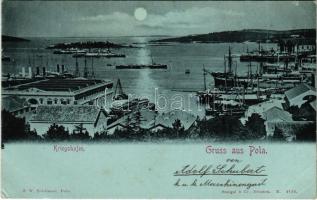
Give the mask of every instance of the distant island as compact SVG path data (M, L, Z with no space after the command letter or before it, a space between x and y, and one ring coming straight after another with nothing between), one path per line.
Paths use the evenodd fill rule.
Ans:
M48 49L66 49L75 48L82 49L101 48L135 48L134 46L130 45L126 45L118 44L107 41L105 42L88 41L86 42L82 42L64 43L60 43L52 45L49 46Z
M2 42L29 42L30 40L22 38L10 36L4 35L2 35Z
M231 42L235 42L240 43L249 41L250 42L277 42L281 39L288 38L301 38L308 39L315 42L316 36L316 29L300 29L280 31L274 30L252 29L246 29L244 30L230 31L214 32L206 34L189 35L180 37L167 38L163 39L149 41L154 43L161 42L171 42L190 43L194 42L201 43L216 43Z

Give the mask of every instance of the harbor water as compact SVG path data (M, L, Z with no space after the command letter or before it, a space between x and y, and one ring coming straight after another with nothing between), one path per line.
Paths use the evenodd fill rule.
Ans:
M121 44L125 44L137 46L139 48L131 48L113 49L113 53L121 53L127 56L124 58L87 58L87 66L90 72L92 71L92 65L96 79L109 79L115 81L120 78L125 93L138 97L144 97L159 105L163 110L167 111L174 108L172 102L177 99L178 103L175 108L183 107L181 108L199 115L203 115L204 110L199 108L195 95L196 91L204 90L204 85L203 66L209 71L224 71L224 55L228 53L229 45L234 55L243 53L247 51L258 49L258 43L174 43L158 44L148 42L151 40L163 38L153 37L109 37L107 38L28 38L31 42L12 43L8 42L3 44L3 54L8 55L15 60L11 62L3 62L2 72L4 75L8 73L20 73L23 67L31 67L34 74L36 67L40 67L40 72L44 66L47 71L56 71L56 64L64 64L67 70L73 73L75 70L75 58L70 54L53 54L53 50L45 48L50 45L67 42L94 41L108 41ZM168 69L115 69L115 66L121 64L150 64L151 62L168 65ZM239 57L235 57L233 63L233 68L236 69L238 74L247 74L249 63L245 62L240 63ZM207 89L213 87L213 78L207 73L206 80ZM262 49L277 49L277 44L262 44ZM78 58L79 68L82 76L84 67L84 58ZM252 63L252 71L255 73L260 63ZM189 74L184 72L189 70Z

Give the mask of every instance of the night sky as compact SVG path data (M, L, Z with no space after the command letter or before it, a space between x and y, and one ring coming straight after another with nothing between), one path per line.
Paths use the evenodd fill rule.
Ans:
M46 2L40 1L6 1L2 3L2 33L7 35L25 37L43 36L46 37L89 37L124 36L147 35L182 35L214 32L228 30L255 29L269 29L278 30L308 28L316 28L316 17L315 4L312 2L250 2L246 1L236 2L179 2L148 2L142 1L126 2L103 2L99 1L95 2L75 1L59 2L51 1ZM145 9L147 13L146 16L141 16L142 20L135 15L135 10L140 7Z

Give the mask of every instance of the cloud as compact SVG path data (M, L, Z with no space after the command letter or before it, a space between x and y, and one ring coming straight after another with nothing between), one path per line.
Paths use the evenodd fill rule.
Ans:
M110 22L121 21L130 20L131 18L131 16L125 13L119 12L113 12L113 13L106 15L101 15L101 14L94 16L89 16L81 17L77 19L74 19L74 21L87 22Z
M217 18L225 16L235 17L245 15L242 13L230 10L222 10L216 9L209 7L201 8L197 8L193 8L182 11L170 11L163 15L149 15L148 19L144 21L143 25L148 27L169 28L195 28L203 26L212 22L214 18Z
M229 18L243 17L244 13L231 10L222 10L209 7L198 8L195 7L184 10L176 10L167 12L163 14L156 14L148 13L148 15L144 21L139 21L135 19L133 15L121 12L115 12L108 14L103 15L101 14L94 16L88 16L75 19L75 21L86 24L94 24L94 29L98 29L97 25L105 24L112 28L111 32L117 32L122 33L122 30L127 31L127 33L138 34L143 34L143 31L149 31L155 34L156 33L170 32L172 34L179 34L184 31L180 29L193 30L190 32L201 32L200 30L206 31L208 29L217 21L222 21L221 18Z

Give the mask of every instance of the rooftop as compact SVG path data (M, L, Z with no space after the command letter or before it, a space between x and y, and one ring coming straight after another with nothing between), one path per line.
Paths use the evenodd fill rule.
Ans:
M2 97L2 108L0 109L4 109L10 112L16 111L22 108L29 106L29 105L25 100L25 99L20 98L16 96L9 96L5 97Z
M145 129L149 128L154 124L153 120L154 120L157 113L154 111L146 109L140 109L140 119L141 117L140 123L140 127ZM130 118L130 123L134 123L136 121L135 116L136 116L135 112L131 112L131 113L125 115L119 119L109 125L109 127L113 127L118 125L121 124L122 126L126 126L127 124L127 120L129 116Z
M290 100L310 90L312 91L316 91L314 90L316 89L311 86L305 83L303 83L285 92L286 97Z
M317 105L317 100L313 100L315 101L310 102L311 107L316 111L317 111L316 107L317 107L316 103Z
M70 79L46 79L48 80L44 80L25 84L16 86L8 89L29 90L27 89L36 88L45 91L63 91L70 92L78 90L87 87L98 84L103 82L103 80L90 80Z
M65 106L54 106L50 105L52 106L38 106L36 110L36 114L32 115L31 121L55 122L95 122L96 119L100 110L98 107L94 106L69 105Z
M283 121L288 122L293 121L292 116L291 114L285 111L280 108L276 107L273 107L263 113L264 115L265 120L270 121Z

